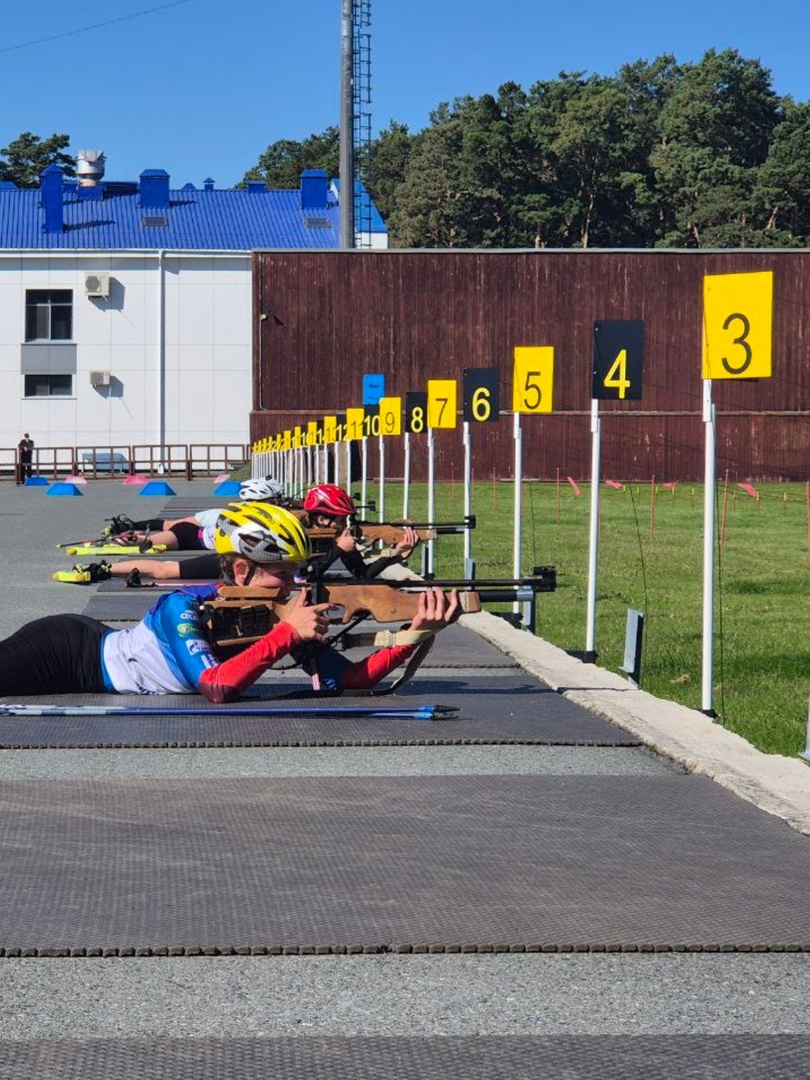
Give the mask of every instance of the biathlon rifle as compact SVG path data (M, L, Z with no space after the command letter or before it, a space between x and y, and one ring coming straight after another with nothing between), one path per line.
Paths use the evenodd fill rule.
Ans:
M411 522L407 520L391 522L376 522L353 519L348 526L349 530L358 541L369 543L380 541L388 545L396 545L403 537L404 528L409 527L415 530L420 541L424 542L434 540L441 535L461 534L476 527L476 515L468 515L462 521L437 523ZM308 534L312 540L337 538L345 530L337 526L322 528L307 528Z
M556 570L552 567L539 567L535 576L512 579L409 581L397 586L379 579L332 582L319 581L308 585L312 603L329 603L342 613L336 613L330 621L348 627L368 617L382 623L412 621L418 613L419 597L427 588L458 589L463 613L472 614L482 611L482 603L526 601L538 593L554 591L556 587ZM217 599L201 604L202 617L212 641L223 647L246 645L259 639L284 617L284 612L295 594L279 598L280 589L237 585L220 587Z

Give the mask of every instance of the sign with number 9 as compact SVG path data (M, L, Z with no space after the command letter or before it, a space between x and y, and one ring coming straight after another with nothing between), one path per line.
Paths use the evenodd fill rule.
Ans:
M772 373L772 337L773 271L751 273L704 276L703 379L768 378Z
M384 436L398 436L402 434L402 401L400 397L381 397L379 404L380 434Z

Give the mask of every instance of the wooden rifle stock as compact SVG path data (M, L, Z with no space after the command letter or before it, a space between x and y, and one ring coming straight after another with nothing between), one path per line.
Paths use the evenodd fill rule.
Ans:
M329 621L345 625L358 618L370 617L380 622L409 622L417 615L420 595L426 588L458 589L463 613L471 614L482 611L482 602L510 602L529 599L539 592L550 592L556 589L556 571L554 567L536 567L534 576L511 579L408 581L396 587L379 579L320 582L309 585L312 603L328 603L343 610ZM247 645L257 640L282 619L292 596L279 597L280 590L256 586L234 586L220 586L217 599L202 603L203 618L213 642L223 647Z
M212 641L222 647L250 644L260 638L282 619L292 597L279 598L280 590L258 586L235 586L220 586L217 599L202 603L203 619ZM360 617L370 617L379 622L409 622L418 614L419 596L426 586L414 592L384 584L329 582L310 586L312 603L329 603L344 610L341 615L336 615L329 622L344 625ZM468 589L460 592L462 612L470 614L481 611L480 599L476 590Z

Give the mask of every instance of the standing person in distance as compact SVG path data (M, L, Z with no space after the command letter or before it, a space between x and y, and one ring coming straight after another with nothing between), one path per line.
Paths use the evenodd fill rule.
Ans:
M33 452L35 444L28 433L25 433L20 441L18 445L18 457L17 484L23 484L27 478L31 477L32 473L32 468Z

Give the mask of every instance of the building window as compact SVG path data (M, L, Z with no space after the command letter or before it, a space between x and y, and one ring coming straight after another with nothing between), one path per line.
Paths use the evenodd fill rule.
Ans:
M50 396L71 396L73 392L73 376L69 374L25 374L25 397Z
M26 341L63 341L72 339L72 290L26 290Z

